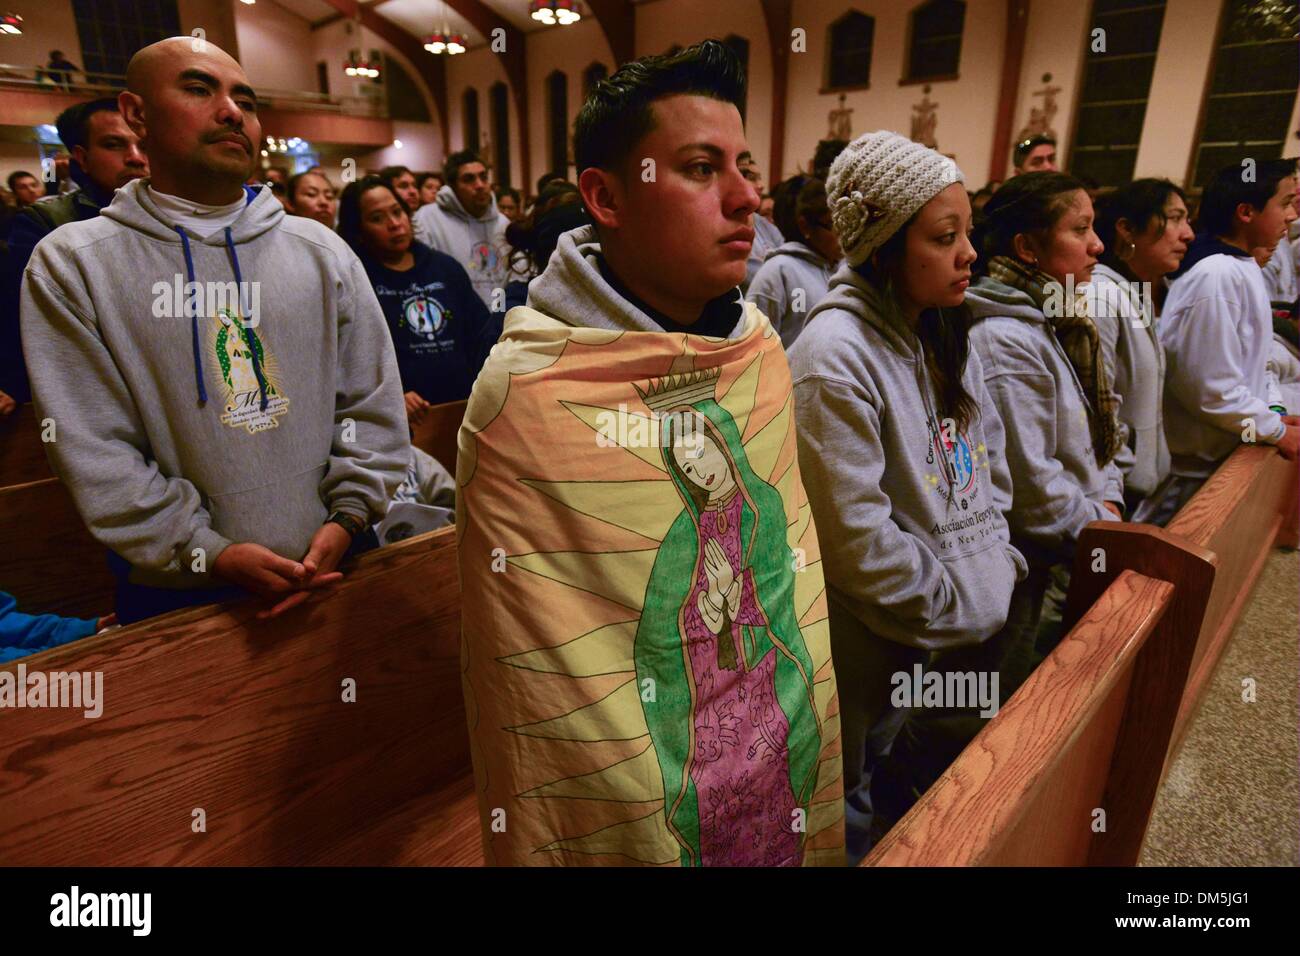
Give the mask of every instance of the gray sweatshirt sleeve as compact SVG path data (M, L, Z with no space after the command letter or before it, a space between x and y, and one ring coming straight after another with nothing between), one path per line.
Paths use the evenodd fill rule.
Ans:
M456 493L454 479L440 462L418 448L412 447L412 453L419 483L420 499L422 503L454 510Z
M206 582L217 557L231 542L213 530L195 485L182 478L164 476L151 459L145 429L130 391L102 339L96 322L77 308L53 279L34 268L27 271L21 295L21 329L38 417L53 421L54 439L45 446L53 468L66 485L84 522L95 539L137 568L153 572L182 573L198 584Z
M746 293L746 299L755 305L767 318L776 332L780 334L787 307L784 284L780 281L783 277L778 269L761 270L750 285Z
M812 507L828 582L847 599L854 614L874 631L928 647L925 635L979 632L984 622L965 620L946 570L928 546L893 522L891 501L879 485L885 464L877 411L866 394L845 382L810 376L801 378L795 389L800 473Z
M1085 526L1093 520L1114 520L1116 516L1101 504L1088 498L1055 457L1057 409L1054 378L1045 370L1039 375L1025 369L995 374L987 380L989 393L1002 418L1006 440L1006 453L1015 488L1015 502L1009 518L1012 532L1065 561L1072 556L1074 543Z
M349 513L371 524L383 517L394 492L404 477L409 460L409 434L402 391L391 339L381 309L359 259L350 254L340 300L337 387L334 415L334 437L327 471L318 490L328 510Z

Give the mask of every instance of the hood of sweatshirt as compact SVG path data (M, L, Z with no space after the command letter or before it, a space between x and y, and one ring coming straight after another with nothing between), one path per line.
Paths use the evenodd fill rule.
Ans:
M664 332L666 328L618 291L607 279L601 268L601 248L593 226L584 226L561 235L545 271L530 282L528 289L528 306L571 326L628 331ZM726 338L736 338L744 327L746 314L739 290L735 289L712 301L706 309L706 314L734 309L735 320Z
M767 252L763 259L764 263L781 256L786 256L826 268L827 264L821 255L803 243L798 241L785 242Z
M844 262L831 277L828 292L810 314L805 329L823 313L837 309L851 312L878 332L896 354L914 364L921 361L919 341L903 324L902 318L876 287L861 276L852 266Z
M1201 233L1196 236L1190 245L1177 271L1170 278L1177 279L1187 274L1196 264L1213 255L1224 254L1239 258L1252 258L1250 254L1207 233Z
M441 187L436 196L437 207L450 215L466 222L475 221L485 223L495 223L501 215L497 207L495 197L490 197L489 205L482 214L476 217L470 215L463 205L452 186L448 184Z
M1046 317L1028 293L1005 284L988 276L983 276L967 290L965 301L974 322L992 316L1006 316L1041 325L1046 323Z

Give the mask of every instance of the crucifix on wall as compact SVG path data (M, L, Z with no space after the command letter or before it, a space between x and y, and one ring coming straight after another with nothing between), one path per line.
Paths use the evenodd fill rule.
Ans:
M1053 74L1045 73L1042 77L1044 88L1034 92L1031 96L1043 98L1042 107L1032 106L1028 123L1016 137L1017 141L1022 141L1038 135L1046 135L1056 140L1056 134L1052 126L1052 122L1058 110L1056 96L1063 88L1051 84Z
M853 109L845 106L846 94L840 93L839 98L839 108L831 110L828 117L830 126L828 138L848 141L852 140L852 131L851 116Z
M936 137L937 115L937 102L931 101L928 95L931 89L931 85L927 84L923 87L923 97L920 103L913 105L913 113L911 127L911 140L933 149L937 150L938 146Z

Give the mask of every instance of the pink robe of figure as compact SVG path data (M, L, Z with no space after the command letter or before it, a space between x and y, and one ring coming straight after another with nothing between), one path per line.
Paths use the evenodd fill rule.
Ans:
M775 693L776 648L772 649L748 670L741 626L766 627L766 620L755 596L752 570L743 567L740 530L743 496L736 492L722 507L706 507L700 518L700 557L697 581L686 602L683 616L695 689L695 756L689 772L699 801L701 863L705 866L764 866L799 865L801 836L794 826L795 796L791 787L787 743L789 726ZM706 540L717 540L742 585L737 620L725 622L722 634L715 637L697 608L698 595L709 587L703 559ZM736 670L719 666L719 640L733 642Z

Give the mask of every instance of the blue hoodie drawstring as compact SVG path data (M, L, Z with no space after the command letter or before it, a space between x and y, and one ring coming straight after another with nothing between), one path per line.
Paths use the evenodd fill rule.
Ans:
M244 288L235 245L233 241L231 227L227 226L224 231L227 249L231 258L239 300L239 308L241 325L245 315L244 300ZM253 334L246 327L245 334L251 355L254 373L259 386L260 402L260 410L265 411L268 403L266 383L258 355L258 351L253 342Z
M197 391L200 404L205 404L207 400L206 388L204 384L197 316L198 310L193 298L197 290L190 246L188 238L182 227L174 227L182 242L187 274L187 282L191 288L191 294L186 303L186 309L191 319L192 345Z
M197 391L200 404L206 404L207 396L204 380L198 325L198 310L194 300L197 288L189 239L182 227L173 227L181 239L186 264L187 282L192 289L186 305L191 321L192 345ZM242 278L237 255L230 227L226 227L224 233L227 249L231 258L239 299L240 325L242 326L245 311ZM251 333L246 333L245 337L249 348L255 376L259 384L260 410L265 411L268 404L266 381Z

